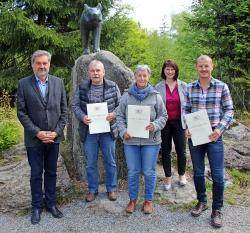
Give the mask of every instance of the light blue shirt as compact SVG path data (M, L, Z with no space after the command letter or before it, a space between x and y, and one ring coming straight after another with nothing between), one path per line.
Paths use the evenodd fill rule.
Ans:
M48 76L44 82L40 80L37 76L35 76L40 90L43 98L46 96L46 92L48 87Z

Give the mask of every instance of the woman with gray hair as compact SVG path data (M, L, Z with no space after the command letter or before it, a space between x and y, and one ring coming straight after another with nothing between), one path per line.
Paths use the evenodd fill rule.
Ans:
M149 83L151 71L147 65L138 65L135 70L135 82L122 96L116 112L116 116L119 134L123 140L125 156L128 169L128 185L130 202L128 204L126 210L129 213L133 213L136 209L136 204L138 197L140 173L144 175L145 188L143 210L145 214L149 214L153 212L153 205L152 201L156 183L156 165L161 142L161 129L163 129L166 123L167 117L166 109L162 99L158 92ZM145 129L149 131L149 137L147 138L137 137L128 132L128 105L141 106L150 106L150 121Z

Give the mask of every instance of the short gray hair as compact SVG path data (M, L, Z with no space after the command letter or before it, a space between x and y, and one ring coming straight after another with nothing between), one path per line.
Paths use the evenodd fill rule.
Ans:
M33 64L35 60L35 58L42 56L44 56L44 55L48 57L49 64L51 60L51 55L48 51L44 50L38 50L34 52L31 57L31 64Z
M91 66L100 65L103 67L104 70L104 66L102 62L98 60L93 60L89 63L88 68Z
M136 74L140 71L142 71L146 70L150 76L151 74L151 70L149 66L145 64L141 64L137 65L135 69L134 74Z

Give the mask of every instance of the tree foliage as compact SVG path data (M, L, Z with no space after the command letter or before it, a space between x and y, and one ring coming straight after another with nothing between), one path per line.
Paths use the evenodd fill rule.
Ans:
M196 79L195 60L202 50L201 46L198 42L197 33L192 30L191 29L188 23L188 18L192 17L191 13L183 12L176 15L172 16L172 22L171 27L167 30L161 33L153 32L149 34L150 42L150 48L153 53L153 61L154 59L153 68L157 76L156 81L160 81L161 70L163 63L166 59L171 59L175 60L179 67L179 78L184 81L189 82Z
M193 10L194 17L190 19L190 24L193 29L200 33L199 43L206 47L216 62L216 72L218 77L228 82L232 90L235 104L238 108L242 108L249 111L250 107L249 98L250 100L250 77L249 73L250 51L250 14L249 12L250 4L249 0L200 0L198 1L194 1Z
M148 36L145 30L141 29L135 22L124 15L117 14L111 17L104 23L103 28L102 40L101 42L103 49L113 52L117 56L129 67L133 70L136 64L150 64L152 60L152 56L151 51L149 48L149 41Z
M250 90L249 59L249 37L250 33L249 0L194 0L191 13L183 12L172 17L172 24L168 31L164 30L160 33L156 31L148 31L141 28L139 24L127 17L131 8L126 5L121 5L119 0L67 0L63 1L55 0L6 0L0 2L0 92L5 89L14 95L18 79L31 73L30 56L36 49L46 49L52 53L51 72L64 79L67 89L69 88L71 69L75 61L82 53L82 48L79 27L79 19L85 3L91 6L96 6L100 1L103 7L104 19L101 40L101 49L111 51L121 59L127 66L133 70L136 64L149 64L152 70L152 84L160 81L160 74L163 61L167 59L175 59L180 69L180 79L187 82L196 79L195 60L201 54L207 54L211 56L216 64L214 76L227 82L230 86L236 107L240 109L249 110ZM112 7L112 14L109 13Z
M195 66L196 58L202 53L207 53L206 49L198 42L199 38L199 34L195 31L191 29L190 25L188 24L188 20L193 17L190 13L184 12L173 16L172 19L172 27L171 31L175 34L172 33L172 38L174 42L174 50L173 52L180 69L180 78L187 82L193 81L196 77L196 73Z
M107 15L109 10L112 5L113 1L105 0L99 1L91 0L66 0L62 1L56 0L9 0L0 2L0 71L0 89L8 90L12 94L15 90L17 79L31 73L30 63L30 57L33 52L38 49L45 49L49 51L53 54L51 65L53 73L60 73L67 83L70 76L71 68L76 58L81 55L82 51L79 28L79 21L81 13L86 2L89 6L95 6L98 2L102 3L104 16Z

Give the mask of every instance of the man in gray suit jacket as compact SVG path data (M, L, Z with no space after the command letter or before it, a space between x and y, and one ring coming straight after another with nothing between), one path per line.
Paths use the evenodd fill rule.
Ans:
M17 115L24 128L24 138L28 159L31 169L31 176L30 180L32 199L32 207L31 224L38 224L40 221L40 216L43 206L43 194L42 187L43 169L44 171L44 182L45 202L47 210L56 218L61 218L63 215L56 206L56 176L57 162L59 150L59 143L64 140L64 135L63 131L67 120L67 101L63 81L56 77L48 74L50 66L51 56L49 52L42 50L38 50L31 56L31 61L34 74L20 80L18 84L17 97Z

